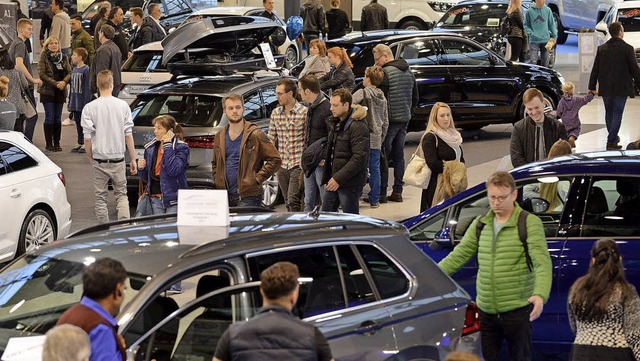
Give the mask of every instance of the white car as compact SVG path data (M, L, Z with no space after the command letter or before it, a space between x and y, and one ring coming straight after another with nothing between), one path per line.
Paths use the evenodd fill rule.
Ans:
M0 262L7 261L26 252L36 249L41 245L66 237L69 233L71 226L71 207L67 197L63 171L21 133L12 131L0 130L0 203L0 218L2 222L0 229Z
M118 97L126 101L130 104L136 99L137 94L147 89L153 85L170 80L172 75L162 63L163 48L160 41L143 45L135 49L132 56L123 64L121 74L122 88Z
M596 25L596 29L602 37L602 41L608 41L611 37L608 31L608 26L612 23L617 21L621 22L624 28L624 41L633 46L636 52L636 58L640 52L640 1L625 1L616 4L611 7L602 20Z

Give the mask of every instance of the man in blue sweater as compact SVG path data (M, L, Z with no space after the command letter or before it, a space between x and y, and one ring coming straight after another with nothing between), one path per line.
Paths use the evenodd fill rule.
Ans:
M557 29L551 9L545 5L546 0L536 0L535 5L529 8L525 15L524 27L529 39L530 58L532 64L537 64L539 58L541 61L540 65L548 67L549 63L549 51L545 46L550 38L557 39Z

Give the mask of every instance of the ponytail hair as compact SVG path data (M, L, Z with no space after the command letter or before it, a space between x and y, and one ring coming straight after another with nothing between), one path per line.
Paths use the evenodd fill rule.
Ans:
M330 53L340 59L343 63L347 65L348 67L353 68L353 65L348 55L347 54L345 49L341 47L332 47L326 52Z
M165 114L166 115L160 115L155 118L152 123L154 126L157 122L164 128L168 131L169 130L173 131L176 137L181 140L183 139L184 132L181 126L177 122L173 116Z

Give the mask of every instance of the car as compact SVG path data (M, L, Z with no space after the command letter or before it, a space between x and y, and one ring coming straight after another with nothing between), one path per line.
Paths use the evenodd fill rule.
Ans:
M547 5L553 12L558 30L558 36L557 43L561 45L565 43L569 34L578 32L583 29L593 29L596 24L602 19L607 11L614 5L623 3L625 0L595 0L591 1L575 0L548 0Z
M218 7L212 7L196 11L187 17L181 25L198 19L207 18L215 18L233 16L259 16L264 11L264 7L234 6L220 6ZM277 46L279 53L286 56L288 67L294 64L297 64L302 57L301 54L301 50L295 39L291 40L287 35L286 30L287 27L285 22L275 13L275 21L282 28L271 36L278 37L284 40L282 44Z
M591 260L590 250L596 239L607 237L616 239L624 257L625 271L628 280L636 286L640 286L640 228L637 223L640 212L640 151L625 151L607 152L601 151L557 157L552 160L522 166L511 171L518 190L518 202L542 220L553 265L553 283L550 297L539 320L533 323L533 347L536 360L566 360L575 335L570 330L566 308L569 289L576 279L586 273ZM410 232L412 241L434 260L438 261L444 258L459 242L473 220L489 210L489 202L484 184L479 184L404 222ZM474 258L452 277L475 297L475 287L477 266ZM560 203L557 207L550 209L548 199L542 199L540 187L546 183L557 187Z
M0 130L0 199L2 203L0 210L0 217L3 221L3 225L0 229L0 262L5 262L15 257L38 248L68 235L71 227L71 207L68 201L63 171L20 132Z
M621 22L624 28L624 41L633 46L636 53L636 58L640 63L640 27L638 22L640 19L640 1L623 1L612 6L601 21L597 24L595 28L600 35L600 43L603 43L611 38L608 30L608 26L617 21Z
M168 62L167 67L174 76L173 80L155 86L139 94L131 106L132 115L134 123L133 134L137 157L141 158L144 152L144 145L155 138L152 120L159 114L173 115L185 131L184 140L190 147L189 167L187 171L187 181L190 188L213 188L212 170L214 135L228 123L222 109L222 98L231 93L243 94L245 105L244 118L258 125L263 131L267 132L272 110L278 105L275 92L276 84L283 77L281 72L258 70L266 68L265 61L262 55L253 53L253 49L280 26L272 21L261 17L232 16L223 18L206 18L186 24L170 34L162 43L164 47L162 62ZM263 183L263 205L272 207L279 201L279 190L275 176ZM127 175L129 201L136 204L138 188L138 176ZM184 57L188 52L189 60L169 62L176 57ZM284 64L284 55L276 55L276 63Z
M466 0L460 2L447 11L431 30L435 32L450 33L457 33L468 37L482 44L489 49L505 58L507 47L507 41L506 36L500 35L500 27L502 19L505 17L509 2L508 0ZM555 62L557 47L554 47L549 53L549 68L553 68ZM528 2L523 4L521 8L523 15L532 4Z
M345 48L354 65L353 70L357 78L363 77L365 68L374 64L372 49L378 44L387 44L391 49L395 58L403 58L409 64L418 84L419 101L408 127L409 131L424 131L431 108L435 102L446 102L450 107L457 126L469 130L478 129L488 124L503 123L513 123L523 118L525 111L522 101L522 95L528 89L534 87L542 91L545 99L545 108L554 109L562 96L561 86L564 82L562 75L554 70L536 65L506 61L497 54L475 41L459 34L432 32L413 32L381 31L355 34L327 42L327 47L338 46Z
M121 261L129 274L123 305L117 317L118 331L125 339L130 360L211 360L220 335L232 323L250 318L261 305L258 279L261 271L278 261L289 261L299 266L301 287L295 314L318 327L328 340L336 360L442 360L449 351L460 348L479 353L478 314L467 293L409 241L406 229L397 223L356 215L332 213L238 213L232 208L229 227L197 227L176 225L176 215L165 215L114 222L82 230L61 242L39 249L16 260L0 272L0 351L4 349L9 338L43 334L54 325L62 313L82 298L82 270L98 258L109 257ZM171 286L180 283L182 293L169 292Z
M426 30L432 27L435 22L442 16L443 12L447 11L450 7L456 4L457 0L378 0L379 4L383 6L387 9L388 18L391 28L396 29L419 30ZM362 9L371 2L368 0L354 0L350 2L351 4L351 13L353 20L353 25L356 30L360 30Z

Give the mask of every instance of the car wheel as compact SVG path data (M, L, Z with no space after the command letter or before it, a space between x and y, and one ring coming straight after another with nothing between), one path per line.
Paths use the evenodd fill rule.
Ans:
M273 175L262 184L263 191L262 202L263 207L272 208L277 204L279 192L279 187L276 175Z
M35 209L28 214L23 223L20 231L17 249L17 255L20 255L35 249L41 245L51 243L56 239L55 230L51 216L43 210L39 209Z
M399 28L401 29L410 30L427 30L427 27L422 23L418 21L413 20L409 20L402 23Z
M568 34L566 33L559 16L555 11L553 14L557 25L557 36L556 43L559 44L565 44L566 41L568 37Z
M295 46L289 46L286 51L286 60L290 66L291 67L297 64L298 64L298 54L297 50Z

